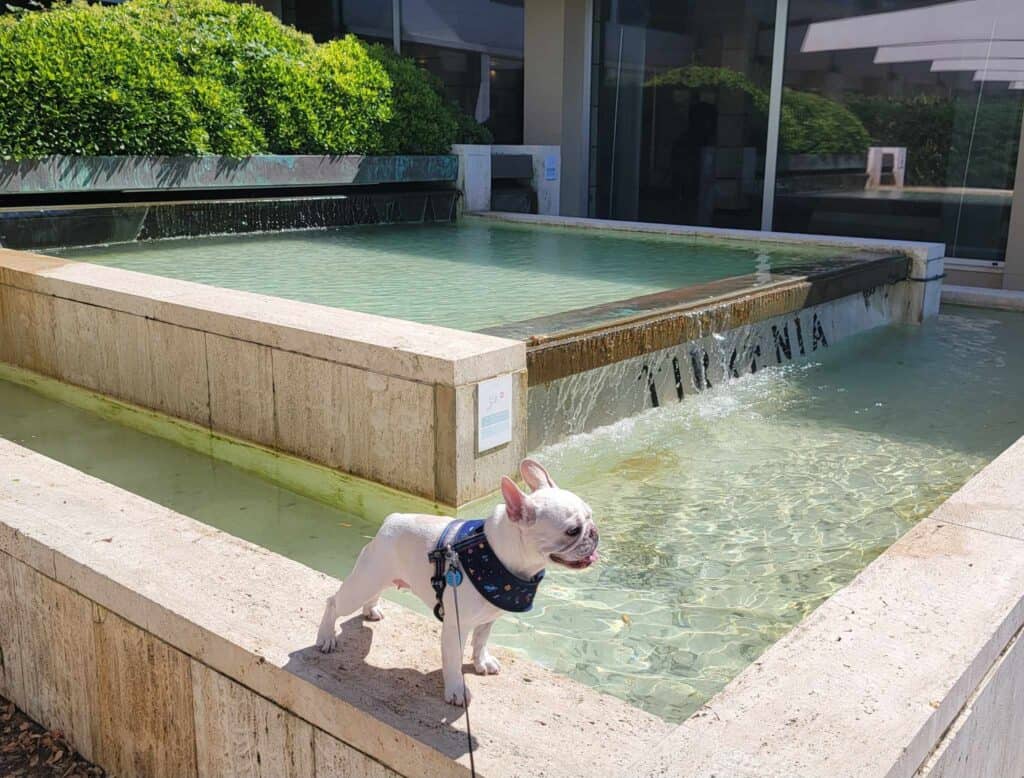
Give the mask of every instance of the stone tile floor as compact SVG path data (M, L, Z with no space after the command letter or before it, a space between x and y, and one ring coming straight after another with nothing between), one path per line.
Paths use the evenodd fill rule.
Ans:
M86 761L71 748L59 732L49 731L30 719L12 703L0 696L0 775L4 778L100 778L106 775L102 769Z

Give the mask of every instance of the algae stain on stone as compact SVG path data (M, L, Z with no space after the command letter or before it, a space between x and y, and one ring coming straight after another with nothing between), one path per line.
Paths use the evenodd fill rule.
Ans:
M4 363L0 363L0 379L19 385L47 398L94 414L104 419L148 435L162 439L251 473L279 486L355 515L379 518L394 512L454 514L453 508L268 448L213 431L208 428L170 416Z

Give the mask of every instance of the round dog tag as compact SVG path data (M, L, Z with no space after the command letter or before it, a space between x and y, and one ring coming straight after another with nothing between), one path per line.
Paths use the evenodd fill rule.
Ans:
M461 571L458 569L453 567L448 570L446 574L446 584L453 587L457 587L462 583L463 577Z

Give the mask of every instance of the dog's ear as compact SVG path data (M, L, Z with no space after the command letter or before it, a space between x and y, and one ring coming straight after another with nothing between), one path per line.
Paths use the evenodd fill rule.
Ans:
M528 498L510 478L503 476L501 482L501 491L505 504L507 517L513 522L521 522L528 525L534 523L536 518L533 507L530 503Z
M527 458L522 461L520 465L520 472L523 478L533 491L545 488L556 488L556 484L543 466L539 463L532 459Z

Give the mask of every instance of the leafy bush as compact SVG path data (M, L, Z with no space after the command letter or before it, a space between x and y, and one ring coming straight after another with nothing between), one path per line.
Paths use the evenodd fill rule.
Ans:
M780 150L785 153L827 154L832 153L864 153L870 144L870 136L863 124L854 113L840 103L818 95L784 88L780 124ZM769 92L756 85L745 75L727 68L692 65L668 71L650 80L647 85L668 86L680 86L691 89L710 88L733 89L748 94L756 111L763 117L767 117L769 105Z
M409 153L412 139L428 153L446 150L457 135L459 127L454 107L444 98L440 81L433 75L419 67L413 60L399 56L393 49L381 44L370 46L370 57L386 70L392 81L395 98L393 103L394 121L383 132L382 148L388 153Z
M782 152L790 153L827 154L862 154L871 145L869 133L857 116L841 103L816 94L783 88L782 115L780 125L780 140Z
M213 0L134 0L109 8L83 4L55 5L50 11L0 16L0 157L33 158L53 154L100 155L143 154L220 154L236 156L258 153L441 153L476 124L445 99L438 82L429 73L381 46L368 46L353 36L319 45L256 6Z

